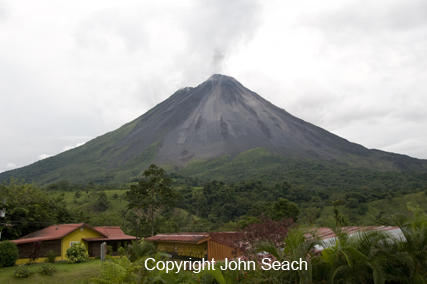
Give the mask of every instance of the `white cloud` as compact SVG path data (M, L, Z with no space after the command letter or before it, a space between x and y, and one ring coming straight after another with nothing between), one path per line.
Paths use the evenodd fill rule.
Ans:
M77 147L84 145L86 142L82 142L78 143L74 146L67 146L63 147L61 152L64 152Z
M41 160L52 156L53 155L45 154L41 154L39 155L38 156L38 160Z
M11 169L19 167L14 163L7 163L6 168Z

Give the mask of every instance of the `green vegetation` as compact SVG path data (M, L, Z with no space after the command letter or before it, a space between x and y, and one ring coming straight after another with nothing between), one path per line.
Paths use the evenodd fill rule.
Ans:
M170 207L176 202L176 193L170 186L172 179L164 177L166 172L153 164L142 174L143 178L136 184L132 184L129 191L127 191L125 196L129 203L128 207L134 209L135 213L141 217L146 219L150 225L151 229L151 236L154 236L154 226L155 220L165 208Z
M50 263L46 263L39 266L39 268L38 272L42 275L52 275L54 271L54 270L51 264Z
M49 263L55 263L55 260L57 256L54 252L53 250L49 250L46 256L48 264Z
M73 243L66 251L66 253L67 263L73 264L71 263L80 263L85 262L87 261L89 256L86 250L86 246L82 243L78 242L79 243Z
M242 229L242 233L259 228L259 232L269 232L281 237L279 241L255 243L251 247L268 252L278 259L291 260L310 255L309 272L257 271L250 272L238 271L205 272L195 275L190 272L171 274L161 270L145 271L140 263L149 256L161 259L165 256L156 253L150 242L135 243L121 250L122 259L108 260L104 266L76 281L95 283L133 283L140 278L149 283L180 283L229 283L252 283L256 281L267 283L403 283L421 283L426 280L427 218L420 208L427 208L427 177L425 173L411 172L382 172L364 168L343 167L333 163L309 161L279 160L262 174L255 174L255 167L262 167L262 159L270 163L273 156L259 148L233 159L235 168L249 163L253 176L248 179L232 179L226 156L210 163L212 174L220 173L218 180L207 181L202 172L195 172L208 161L192 161L193 176L188 176L176 171L167 175L164 170L153 165L144 174L142 180L119 184L89 182L85 184L77 184L64 180L50 184L43 188L16 180L0 185L0 196L7 196L5 222L14 225L2 227L2 238L13 239L55 223L72 223L85 222L93 226L118 225L129 235L146 236L166 232L229 230ZM401 227L407 242L392 239L384 233L368 232L350 237L337 228L337 242L330 245L321 253L315 253L311 250L318 239L306 239L307 227L298 226L284 231L274 230L273 222L287 222L287 218L310 227L321 226L374 225L397 225ZM61 266L51 265L36 270L29 266L29 278L33 283L42 282L39 277L49 277L40 274L42 269L53 278L62 277ZM20 281L13 277L14 272L3 267L0 271L0 283L4 272L10 276L6 281ZM409 201L422 207L408 206L410 214L394 214L405 210ZM282 251L278 245L284 238L287 245ZM25 276L26 272L19 270L16 274ZM267 219L270 229L264 230Z
M51 225L61 223L75 223L81 220L79 213L69 209L62 195L50 198L46 194L42 189L32 184L27 184L22 181L12 180L8 185L4 184L0 184L0 196L7 197L6 205L4 205L6 212L5 218L3 219L6 224L10 224L12 226L4 226L0 227L2 231L2 239L15 239Z
M1 228L3 239L14 239L50 225L58 223L75 223L84 222L94 226L120 226L126 234L140 236L149 236L153 233L191 231L234 230L238 227L242 228L253 222L258 222L261 214L276 220L291 217L296 221L322 226L328 225L339 216L345 225L388 225L393 223L388 217L397 210L403 210L408 201L427 207L427 177L424 173L410 172L381 172L367 169L343 168L333 164L326 166L325 162L313 162L288 160L289 164L283 163L283 167L293 168L283 172L277 168L264 175L254 175L251 179L236 181L207 181L199 177L186 176L173 172L163 178L171 178L170 184L175 191L173 199L176 203L175 208L168 206L155 207L152 223L148 215L149 206L135 210L134 206L129 206L129 201L135 203L137 199L125 196L131 187L135 189L139 186L138 182L109 184L89 182L83 185L61 180L42 188L16 180L0 185L0 196L12 196L7 201L5 222L15 226ZM237 159L246 163L252 158L264 157L270 155L261 148L249 152Z
M36 265L26 268L32 283L83 283L102 284L111 283L226 283L353 283L387 283L391 284L410 283L426 283L427 277L427 215L419 208L408 204L409 213L395 213L392 218L402 231L406 239L397 239L383 231L364 231L349 236L339 227L333 228L337 237L334 242L324 243L316 237L315 232L306 226L291 226L280 243L252 239L255 250L246 256L246 260L259 259L259 252L263 252L263 258L270 258L280 263L280 267L288 267L293 262L306 261L299 270L273 269L261 269L267 267L261 262L254 262L258 269L252 270L220 270L224 262L216 261L215 270L204 269L197 273L195 271L173 270L168 272L164 269L146 269L144 263L148 257L153 258L155 262L168 260L162 252L156 252L152 244L144 241L135 242L127 249L127 256L119 259L108 258L102 266L99 261L86 264L69 265L65 264L55 264L45 269L56 271L49 277L40 275L44 269ZM22 283L13 278L11 268L2 268L0 272L0 282L5 283ZM321 245L325 248L320 252L315 251L315 245ZM91 274L86 273L89 268L93 270ZM74 274L77 266L79 275Z
M23 283L46 284L82 284L86 283L87 279L100 273L101 269L101 260L88 260L88 262L75 264L68 264L65 262L58 262L49 266L45 264L36 264L25 266L5 267L0 269L0 283L10 284ZM28 270L29 274L27 278L22 279L14 277L17 269L21 269ZM50 270L50 274L43 274Z
M16 244L12 242L8 241L4 241L0 243L0 268L3 267L13 266L18 258L19 254L19 251Z
M15 270L13 276L16 278L26 278L30 276L30 275L34 272L27 267L25 266L18 266Z

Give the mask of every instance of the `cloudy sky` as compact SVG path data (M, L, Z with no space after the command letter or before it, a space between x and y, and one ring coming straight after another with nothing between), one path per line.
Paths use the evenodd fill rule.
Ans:
M196 86L215 73L232 76L244 85L292 114L349 140L365 146L427 159L427 0L347 0L325 1L311 0L289 1L224 0L144 1L66 1L0 0L0 172L20 167L79 145L135 119L182 87Z

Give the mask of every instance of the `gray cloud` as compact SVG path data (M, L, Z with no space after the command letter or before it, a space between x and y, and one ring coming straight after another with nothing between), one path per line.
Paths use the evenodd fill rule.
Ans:
M8 16L8 12L5 1L0 1L0 24L1 22L6 20Z

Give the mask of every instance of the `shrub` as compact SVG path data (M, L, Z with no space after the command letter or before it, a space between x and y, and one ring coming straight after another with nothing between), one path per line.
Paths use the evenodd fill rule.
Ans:
M56 256L57 256L54 252L53 250L48 250L50 251L46 254L47 260L45 260L49 263L55 263Z
M66 250L67 263L79 263L87 261L88 255L86 248L84 244L79 242L80 243L73 243L71 247Z
M111 256L113 251L113 247L111 245L107 245L106 248L107 249L106 254Z
M126 254L126 250L122 247L119 247L118 250L118 252L121 258Z
M19 251L16 244L7 240L0 243L0 267L4 266L5 267L9 266L13 266L17 260L19 255Z
M52 274L54 270L51 264L46 263L46 264L41 265L39 268L38 272L43 275L52 275Z
M91 277L88 282L92 284L121 283L137 283L138 278L141 278L141 275L138 276L135 272L139 270L138 275L142 273L139 271L142 267L142 266L136 263L130 262L127 258L115 259L109 258L102 266L101 274L96 277ZM152 283L153 281L148 282L144 281L142 283ZM164 283L163 278L158 280ZM178 282L169 282L167 283L178 283ZM185 282L179 282L180 284Z
M31 275L31 271L25 266L18 266L14 272L13 276L16 278L25 278Z

